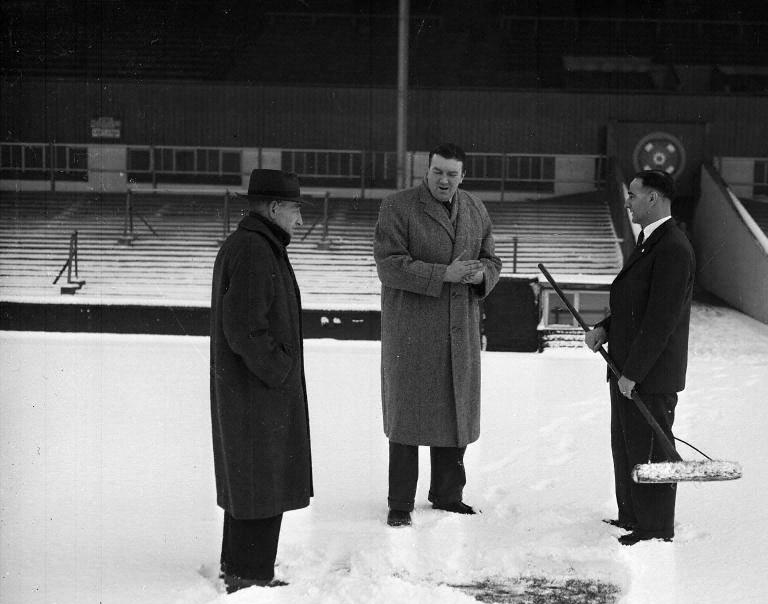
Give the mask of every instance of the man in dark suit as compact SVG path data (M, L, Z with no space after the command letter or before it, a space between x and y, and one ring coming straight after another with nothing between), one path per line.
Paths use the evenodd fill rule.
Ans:
M611 356L623 373L618 380L609 372L611 403L611 443L613 455L618 518L606 522L631 532L618 539L624 546L650 539L671 540L674 535L675 484L635 484L630 477L633 465L666 459L650 427L630 397L633 390L637 391L671 442L677 395L685 386L690 313L695 267L694 255L690 243L671 217L671 203L675 193L674 180L667 174L656 169L637 173L630 184L625 205L631 214L632 221L642 227L636 247L611 285L610 294L610 315L586 334L585 342L594 352L607 341Z

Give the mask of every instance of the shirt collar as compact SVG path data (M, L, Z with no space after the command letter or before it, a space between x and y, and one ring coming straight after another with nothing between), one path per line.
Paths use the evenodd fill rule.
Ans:
M647 241L653 232L660 226L665 222L671 218L671 216L666 216L648 225L641 230L644 234L644 241Z

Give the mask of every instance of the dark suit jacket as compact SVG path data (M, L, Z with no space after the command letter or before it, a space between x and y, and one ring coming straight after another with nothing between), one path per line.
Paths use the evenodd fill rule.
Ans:
M623 374L636 382L638 393L669 393L684 390L687 361L689 324L695 265L693 249L684 233L670 219L657 228L645 242L631 254L624 266L611 285L610 294L610 316L599 323L608 331L608 351Z

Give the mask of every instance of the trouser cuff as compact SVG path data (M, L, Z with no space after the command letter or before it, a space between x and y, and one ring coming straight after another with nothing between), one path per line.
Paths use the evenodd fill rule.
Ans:
M391 498L388 498L388 505L389 509L399 511L408 512L412 512L414 508L414 501L406 502L408 501L395 500Z

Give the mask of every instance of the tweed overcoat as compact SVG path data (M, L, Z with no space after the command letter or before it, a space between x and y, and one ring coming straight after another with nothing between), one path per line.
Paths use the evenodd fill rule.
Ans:
M391 441L403 444L454 447L462 447L478 439L480 430L480 300L488 295L498 281L502 261L495 255L491 221L481 200L459 189L454 198L452 216L431 194L426 184L417 187L396 193L382 201L374 239L374 255L382 287L381 306L382 355L381 366L384 433ZM460 255L463 260L480 259L484 267L484 282L478 286L443 282L447 266Z
M251 519L275 516L285 511L306 507L313 492L308 411L304 373L300 294L286 250L289 235L257 214L249 214L222 245L215 262L212 287L210 348L211 376L210 386L213 446L218 505L238 519Z
M674 393L684 390L686 377L690 313L695 272L695 259L692 245L671 218L660 225L643 244L634 250L610 287L610 315L599 323L608 332L608 348L613 359L626 377L636 382L639 393Z

